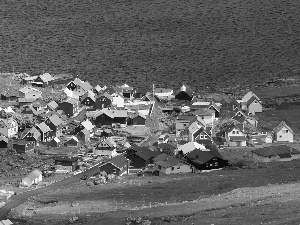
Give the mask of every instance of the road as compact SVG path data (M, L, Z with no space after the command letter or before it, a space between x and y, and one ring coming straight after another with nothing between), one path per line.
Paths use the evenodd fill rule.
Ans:
M79 181L82 176L85 175L91 176L92 175L99 171L98 166L94 166L88 170L79 174L73 176L64 180L54 183L45 187L40 188L30 191L16 195L14 195L11 197L9 202L1 208L0 209L0 221L3 220L7 219L7 216L10 211L14 208L24 203L29 197L33 196L63 187L71 184L77 181Z

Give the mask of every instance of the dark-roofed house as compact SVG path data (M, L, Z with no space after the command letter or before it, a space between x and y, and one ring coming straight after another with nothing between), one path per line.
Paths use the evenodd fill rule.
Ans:
M20 154L31 153L35 152L34 151L35 146L36 146L34 141L24 140L19 140L13 143L13 149L17 151Z
M150 149L143 147L139 147L136 151L131 154L128 154L129 151L130 153L130 149L128 152L127 150L127 154L126 158L130 160L130 166L133 168L144 168L153 163L153 159L161 153L160 151L151 151Z
M121 155L119 155L114 157L109 161L99 166L100 172L104 171L108 174L113 174L118 176L122 176L126 171L128 163L128 159Z
M100 110L102 109L111 107L112 103L112 96L111 96L107 93L102 93L104 94L99 94L98 97L97 96L93 109L94 107L94 110L100 109Z
M86 120L82 122L75 128L75 134L76 134L82 130L85 129L88 131L89 131L91 137L92 135L93 137L94 131L94 125L90 122L92 121Z
M293 137L294 133L292 129L283 121L278 125L278 126L274 128L274 139L272 139L276 142L293 142Z
M58 137L54 137L49 143L48 145L52 147L60 147L61 145L61 141Z
M32 82L30 83L34 86L42 87L46 87L52 85L53 83L54 78L48 73L44 73L44 74L37 76L37 78Z
M212 102L208 108L209 109L216 111L215 112L215 118L219 118L221 110L221 106L216 104L215 102Z
M218 151L205 150L196 149L190 152L185 156L187 160L187 162L194 166L197 170L207 170L223 168L223 167L228 166L228 160L223 159L223 158Z
M12 101L13 101L17 100L19 95L17 90L11 89L7 89L9 90L5 90L1 92L1 100Z
M194 96L194 92L190 87L186 85L182 85L182 86L175 94L175 98L179 100L185 100L190 101L192 100Z
M58 171L64 171L73 172L79 168L78 163L79 158L77 157L63 156L59 156L54 159L55 169Z
M73 136L72 135L70 139L69 139L64 143L65 147L79 147L80 142L79 141L77 137Z
M159 171L159 173L166 174L174 174L185 173L189 173L193 172L193 168L191 165L184 161L178 158L172 157L174 156L168 156L168 155L164 157L159 157L162 159L156 158L157 161L154 162L154 167L156 171Z
M263 162L283 161L290 161L294 159L299 159L300 157L300 151L289 146L285 145L280 145L278 146L272 146L261 148L256 149L251 151L252 153L252 158L255 160Z
M96 114L98 115L94 115L95 119L95 124L98 126L108 125L110 126L119 124L122 128L123 127L127 125L127 110L109 110L105 109L100 111L98 111L100 112Z
M81 130L76 134L77 139L83 142L87 142L90 141L90 132L85 128Z
M130 124L135 125L145 125L146 121L146 116L144 114L140 113L134 113L134 114L130 116Z
M49 118L45 120L45 124L52 130L52 136L57 137L59 137L63 135L62 130L63 125L63 121L55 114L49 117Z
M179 136L182 131L186 131L187 128L191 121L192 121L197 117L194 115L179 115L176 120L175 122L176 126L176 135Z
M38 146L38 144L41 139L40 137L41 135L40 131L35 127L31 127L33 128L25 128L25 129L21 134L20 138L28 141L34 141L36 146L37 144Z
M16 120L10 117L11 118L1 118L0 121L0 134L1 134L9 138L16 136L18 133L18 124Z
M51 130L44 122L41 123L36 126L36 129L38 129L41 135L40 138L41 136L41 142L46 142L50 141L53 137Z
M63 110L66 115L71 116L72 116L78 112L79 108L79 104L78 100L73 98L69 98L68 100L59 104L60 109Z
M243 124L235 124L233 123L225 129L225 136L226 142L227 142L229 146L234 147L245 147L246 145L246 137L243 131Z
M254 115L255 113L262 112L262 105L261 101L254 93L250 91L244 96L241 102L241 109L249 114Z
M97 145L94 150L94 154L103 156L114 157L117 155L116 148L116 143L114 142L112 138L101 138L98 144Z
M89 90L80 98L81 100L81 104L82 104L88 107L92 107L95 104L96 100L95 94L90 90Z

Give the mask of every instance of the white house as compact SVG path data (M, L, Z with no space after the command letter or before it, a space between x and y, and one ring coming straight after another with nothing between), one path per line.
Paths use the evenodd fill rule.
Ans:
M188 173L192 172L192 168L194 168L189 164L177 158L170 156L166 155L165 159L161 159L160 161L155 161L154 166L155 170L161 172L159 173L168 174L173 174Z
M242 147L246 146L246 137L243 131L243 124L231 124L225 131L225 137L227 144L232 147L241 146L239 147L244 146Z
M27 177L23 178L21 183L22 183L23 186L27 186L28 187L32 185L32 184L36 184L40 182L41 180L42 182L42 172L38 170L35 170L30 173L29 173Z
M277 142L293 142L293 137L294 133L292 129L283 121L278 125L278 126L274 128L274 141Z
M94 154L103 156L114 157L117 155L116 148L116 143L111 139L113 138L108 138L104 139L101 139L99 143L94 149Z
M155 95L160 99L167 99L172 97L173 93L173 89L159 88L155 88L154 91L154 95Z

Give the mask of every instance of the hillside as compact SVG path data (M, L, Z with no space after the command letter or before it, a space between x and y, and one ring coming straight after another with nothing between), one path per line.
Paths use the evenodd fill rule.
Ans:
M33 75L46 71L52 73L66 73L77 74L91 81L111 83L128 83L135 86L149 87L152 82L162 86L178 87L180 83L184 82L200 89L206 86L221 86L251 84L255 86L265 80L276 77L287 76L299 76L299 43L300 29L298 15L300 1L263 1L255 0L251 1L155 0L108 0L98 1L64 0L48 1L26 0L15 1L11 0L0 2L1 17L0 32L2 43L0 47L0 66L2 73L15 70Z

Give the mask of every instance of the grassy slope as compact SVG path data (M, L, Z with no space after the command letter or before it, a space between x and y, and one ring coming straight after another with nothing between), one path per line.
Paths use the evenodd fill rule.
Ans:
M138 86L146 86L151 82L161 85L177 86L183 81L198 87L213 83L211 77L215 78L215 82L222 86L239 83L259 83L265 79L279 75L294 75L300 72L298 47L300 29L298 15L299 1L262 1L258 0L250 1L238 1L156 0L107 0L101 1L61 0L53 1L19 0L1 1L0 8L3 16L0 21L0 35L3 41L0 47L0 67L2 71L11 71L14 64L16 70L23 71L33 74L45 71L57 73L65 72L80 74L88 79L109 82L126 82Z

